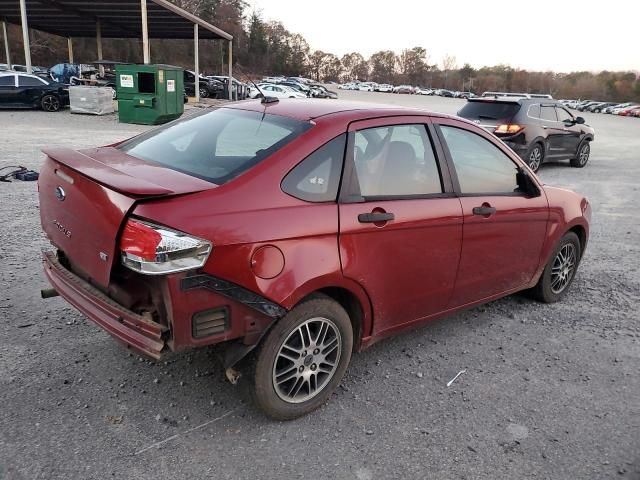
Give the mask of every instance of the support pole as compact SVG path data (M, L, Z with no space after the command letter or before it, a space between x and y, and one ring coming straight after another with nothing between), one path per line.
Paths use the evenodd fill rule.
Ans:
M73 46L73 42L71 37L69 37L67 38L68 44L68 49L69 63L73 64L74 62Z
M195 77L194 90L196 103L200 103L200 94L199 90L200 86L199 81L200 72L199 67L199 28L198 24L194 24L194 67Z
M149 43L148 32L147 9L147 0L141 0L141 13L142 23L143 45L143 60L144 64L150 64L150 56Z
M233 57L232 56L233 52L232 45L232 40L229 40L228 49L228 88L229 92L228 92L230 101L231 100L233 100L233 93L232 72L232 61Z
M12 63L11 62L9 45L8 40L7 22L4 19L2 22L3 28L3 32L5 51L6 62L9 68L11 68Z
M25 62L27 69L27 73L32 74L32 68L30 50L30 46L28 26L27 18L26 5L26 0L20 0L21 22L23 38L24 50Z
M102 39L101 26L101 22L99 18L96 21L96 36L97 56L99 61L103 60ZM99 72L101 77L104 77L104 65L99 65Z

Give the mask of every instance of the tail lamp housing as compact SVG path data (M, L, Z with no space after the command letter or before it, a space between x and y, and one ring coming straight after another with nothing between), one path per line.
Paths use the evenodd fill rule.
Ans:
M514 135L522 131L524 127L520 125L514 124L499 124L494 131L495 134L499 134Z
M200 268L205 264L212 249L212 244L205 240L162 226L136 218L129 218L126 223L122 232L119 246L123 265L131 270L148 275L162 275Z

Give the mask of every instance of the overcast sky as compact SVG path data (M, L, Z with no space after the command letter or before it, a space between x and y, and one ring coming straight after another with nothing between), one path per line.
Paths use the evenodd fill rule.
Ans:
M579 70L640 70L640 0L517 0L507 1L467 0L445 1L409 0L296 0L250 0L249 5L262 12L264 19L281 21L290 32L302 34L313 48L341 55L356 50L367 57L374 52L387 49L399 52L404 48L422 46L428 50L430 64L439 63L445 54L455 55L459 66L467 62L476 67L503 63L526 69L565 72Z

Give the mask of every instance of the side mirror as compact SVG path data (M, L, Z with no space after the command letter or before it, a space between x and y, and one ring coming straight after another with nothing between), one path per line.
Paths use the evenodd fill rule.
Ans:
M540 196L540 192L539 188L533 179L529 175L525 170L519 169L516 175L517 179L518 190L522 193L524 193L529 197L536 197Z
M582 117L576 117L575 119L575 123L578 124L583 124L585 123L585 119Z

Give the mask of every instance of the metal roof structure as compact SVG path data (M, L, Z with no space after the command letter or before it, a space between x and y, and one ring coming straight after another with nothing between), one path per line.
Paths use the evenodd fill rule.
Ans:
M12 64L8 45L7 22L22 26L25 62L28 73L32 72L29 36L29 28L68 38L69 63L74 63L72 39L80 37L96 37L98 59L102 61L102 38L142 38L144 64L150 63L149 38L176 39L194 39L195 73L199 75L199 59L198 44L200 39L220 39L228 42L228 60L229 78L232 79L232 36L202 19L166 0L0 0L0 20L2 26L6 60L7 64ZM195 88L196 99L199 100L199 88ZM230 81L228 89L230 98L232 88Z
M141 0L25 0L29 27L45 32L64 37L96 37L96 21L100 21L102 38L143 38ZM166 0L148 0L146 7L149 38L178 39L193 39L193 25L198 24L200 39L216 39L233 40L231 35ZM12 24L21 25L20 0L0 0L0 18Z

